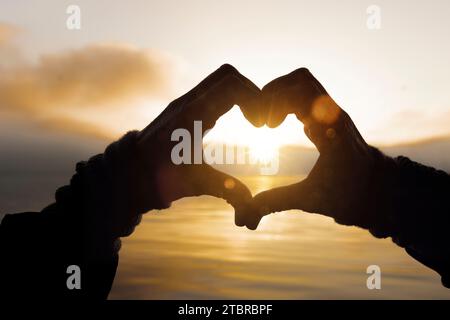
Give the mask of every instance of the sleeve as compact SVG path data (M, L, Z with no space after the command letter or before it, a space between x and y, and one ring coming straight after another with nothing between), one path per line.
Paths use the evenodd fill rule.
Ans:
M404 248L409 255L440 274L442 283L445 287L450 288L450 195L450 175L446 172L429 167L410 160L406 157L400 156L382 160L383 168L378 167L375 171L378 175L374 180L372 192L373 196L372 206L375 210L373 214L374 218L369 230L374 236L384 238L390 236L396 244Z
M145 159L136 149L137 132L130 132L122 138L109 146L103 154L96 155L87 161L78 163L75 174L68 185L58 189L55 195L55 202L38 213L29 212L5 216L0 226L0 279L2 295L8 297L35 298L106 299L111 288L118 263L118 254L120 247L120 237L128 236L139 222L142 214L154 208L164 207L158 198L152 183L151 169L145 163Z

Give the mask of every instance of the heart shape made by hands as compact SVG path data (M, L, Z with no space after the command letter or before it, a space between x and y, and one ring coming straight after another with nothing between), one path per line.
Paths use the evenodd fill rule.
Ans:
M307 69L301 68L272 81L260 89L230 65L224 65L209 76L193 89L170 104L142 133L142 141L148 160L154 168L156 173L154 191L157 195L158 203L156 207L166 208L174 200L189 196L210 195L223 198L235 208L235 221L237 225L255 229L263 216L272 212L296 209L328 215L345 224L356 224L358 219L356 212L360 209L361 204L371 200L366 187L371 167L379 155L364 140L347 114L334 101L322 86ZM270 129L280 125L288 114L294 114L304 125L305 133L318 149L320 156L307 178L298 183L261 192L253 197L247 187L237 179L213 168L204 162L198 152L181 152L177 148L177 144L184 135L195 136L195 121L201 121L203 130L211 129L219 118L235 105L239 105L246 119L258 128L266 124ZM202 143L193 142L193 149L202 148ZM174 162L174 154L179 156Z

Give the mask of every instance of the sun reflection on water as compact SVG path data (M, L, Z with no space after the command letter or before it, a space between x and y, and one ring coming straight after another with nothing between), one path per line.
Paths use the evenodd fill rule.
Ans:
M124 239L117 274L110 298L159 299L256 299L351 298L450 298L448 290L442 287L438 276L412 259L401 249L392 244L390 239L381 240L373 238L368 232L354 227L338 226L331 218L294 211L279 213L265 217L256 232L234 226L233 209L222 200L204 196L184 199L173 203L171 208L160 212L147 214L132 236ZM279 177L260 176L239 178L249 186L253 194L273 187L292 183L302 177ZM366 267L377 263L383 271L383 290L366 290Z

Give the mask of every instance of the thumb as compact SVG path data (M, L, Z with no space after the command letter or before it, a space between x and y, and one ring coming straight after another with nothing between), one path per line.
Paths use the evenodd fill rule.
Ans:
M287 186L280 187L258 193L253 199L255 208L261 218L266 215L272 213L294 209L297 209L309 212L321 212L321 206L323 202L321 198L323 194L319 189L307 180Z
M192 187L193 195L209 195L224 199L235 208L235 222L237 226L246 226L250 229L256 212L253 205L251 192L246 185L236 178L213 168L209 164L204 164L199 166L192 166L195 171L188 175L191 177L189 183Z

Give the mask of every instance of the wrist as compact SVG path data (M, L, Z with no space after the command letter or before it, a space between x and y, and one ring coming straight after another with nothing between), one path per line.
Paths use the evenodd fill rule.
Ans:
M380 238L385 238L391 236L395 233L396 217L396 204L399 199L397 194L399 169L398 165L395 159L386 155L376 148L370 147L373 161L369 180L368 197L368 206L369 223L367 227L373 236Z
M116 218L117 233L120 237L127 236L133 232L134 228L141 220L141 215L153 209L161 209L169 207L160 197L159 188L160 179L158 179L159 165L159 156L153 153L147 148L149 136L145 134L145 140L139 131L131 131L119 140L107 147L104 154L104 162L108 170L112 187L111 194L114 200L112 210L113 214Z
M77 163L77 172L72 179L71 186L75 194L74 200L81 212L83 219L82 224L86 238L95 238L95 243L113 243L117 238L129 235L139 221L140 215L143 211L142 199L138 198L140 194L138 189L139 185L139 173L140 168L136 145L137 137L137 132L129 132L119 140L109 145L103 154L96 155L85 162Z

